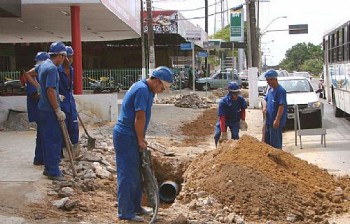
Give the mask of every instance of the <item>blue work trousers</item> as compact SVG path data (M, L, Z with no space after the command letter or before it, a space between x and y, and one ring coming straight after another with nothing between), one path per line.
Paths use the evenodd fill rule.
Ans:
M135 217L137 211L141 211L142 191L142 183L140 171L140 154L136 136L132 136L124 135L114 130L113 133L113 139L116 155L117 178L118 208L118 217L121 219L131 219Z
M59 122L56 115L54 111L44 111L40 110L41 139L43 149L45 169L48 173L49 176L58 176L62 174L59 168L59 164L61 159L62 139L62 134Z
M36 122L37 126L36 143L35 151L34 162L36 164L44 164L44 154L42 145L41 136L41 128L40 121L38 121Z
M276 129L271 125L266 125L265 134L265 142L273 147L280 149L282 149L282 128L280 127Z
M239 139L239 122L233 122L229 124L225 124L230 128L231 134L231 139ZM218 122L216 123L214 139L215 140L215 144L217 147L217 144L220 138L221 134L220 123Z
M78 143L79 137L79 128L78 124L77 115L74 113L64 113L66 114L66 118L65 121L68 132L71 142L73 145ZM63 140L63 145L65 148L65 143Z

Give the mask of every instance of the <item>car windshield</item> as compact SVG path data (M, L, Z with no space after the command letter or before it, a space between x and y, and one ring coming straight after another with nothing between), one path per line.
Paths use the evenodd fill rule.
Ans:
M308 80L304 79L290 79L286 80L279 80L278 83L285 89L287 93L298 92L313 92L313 90Z
M309 77L308 73L298 72L297 73L293 73L294 75L295 76L307 78L309 78Z

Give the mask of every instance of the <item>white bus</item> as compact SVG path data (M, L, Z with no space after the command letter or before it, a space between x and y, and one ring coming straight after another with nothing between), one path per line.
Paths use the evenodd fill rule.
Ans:
M350 20L340 25L335 27L328 32L323 36L324 67L324 76L327 100L333 104L334 113L335 117L341 117L345 115L345 113L350 114Z

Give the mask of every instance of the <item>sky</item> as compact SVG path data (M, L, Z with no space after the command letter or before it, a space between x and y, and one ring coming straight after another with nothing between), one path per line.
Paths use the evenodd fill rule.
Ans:
M336 26L344 23L350 19L350 0L334 0L330 1L320 0L260 0L259 21L260 30L269 30L262 37L262 50L266 56L266 61L268 65L278 65L283 59L287 50L299 43L312 43L316 45L321 44L323 35L328 31ZM200 16L204 16L204 9L197 10L193 10L204 6L205 0L153 0L153 7L157 10L163 9L166 10L179 10L186 18L190 18ZM293 25L295 24L308 24L308 34L297 34L291 35L287 33L288 25ZM221 14L209 17L209 35L214 34L214 27L218 31L221 27ZM220 0L208 0L209 10L209 15L215 12L215 2L217 2L216 10L218 13L221 9ZM245 2L244 0L224 0L224 7L232 8ZM190 20L193 24L201 26L204 30L205 22L205 18ZM225 18L225 25L228 24L226 16ZM285 30L287 31L272 31L274 30ZM288 17L286 18L277 18L279 17Z

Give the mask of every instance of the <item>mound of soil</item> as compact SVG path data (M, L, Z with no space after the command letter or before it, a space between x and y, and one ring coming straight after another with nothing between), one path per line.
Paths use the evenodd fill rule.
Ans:
M334 213L342 213L348 211L350 187L349 178L337 179L318 167L300 159L289 153L274 148L248 135L244 135L239 141L230 140L222 143L216 151L207 152L193 161L184 174L185 182L182 192L184 196L181 200L185 203L189 203L192 199L193 189L197 191L204 191L215 198L222 204L232 209L235 213L243 216L248 221L276 220L280 223L287 220L295 222L308 222L316 223L324 220Z

